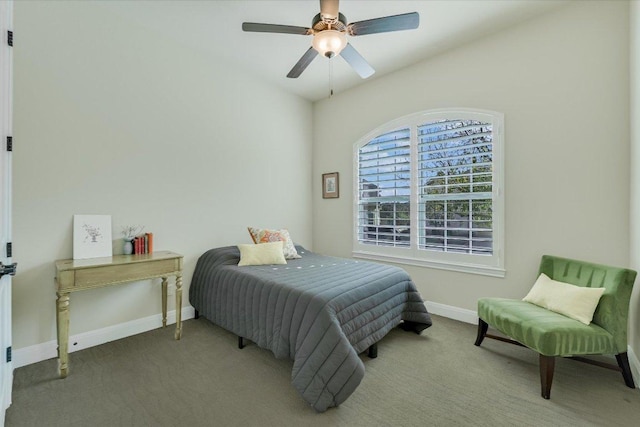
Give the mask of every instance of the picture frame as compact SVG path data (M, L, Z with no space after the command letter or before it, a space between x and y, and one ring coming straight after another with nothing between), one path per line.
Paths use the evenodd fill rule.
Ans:
M82 259L104 257L110 257L113 255L112 250L112 240L111 219L111 215L74 215L73 220L73 259Z
M329 173L322 174L322 195L324 199L335 198L339 198L339 172L333 172Z

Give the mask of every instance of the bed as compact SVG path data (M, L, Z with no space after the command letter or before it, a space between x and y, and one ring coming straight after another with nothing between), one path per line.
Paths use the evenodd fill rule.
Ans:
M237 247L230 246L208 250L198 260L189 291L189 299L198 316L202 316L219 326L272 352L276 357L293 359L292 383L306 402L319 412L343 402L354 392L364 375L364 364L358 355L374 345L396 326L418 333L432 325L431 318L412 280L403 269L376 263L319 255L296 245L301 258L288 260L286 265L237 266L241 255Z

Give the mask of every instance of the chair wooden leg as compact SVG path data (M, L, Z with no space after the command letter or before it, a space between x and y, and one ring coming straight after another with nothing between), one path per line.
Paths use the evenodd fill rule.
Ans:
M480 346L487 332L488 328L488 324L481 319L478 319L478 323L477 336L475 343L473 343L477 346Z
M539 357L539 363L541 386L541 393L542 397L546 399L550 399L550 392L554 373L555 361L555 356L547 356L540 354Z
M616 355L616 359L621 371L626 385L631 388L635 388L635 386L630 368L628 357L626 352L624 352Z
M240 336L238 336L238 347L239 349L243 349L245 346L244 341L243 343L243 338Z

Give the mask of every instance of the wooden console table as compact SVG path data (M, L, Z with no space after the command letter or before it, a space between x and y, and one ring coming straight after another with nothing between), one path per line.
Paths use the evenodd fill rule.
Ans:
M60 377L65 378L69 371L68 361L69 317L70 293L129 282L156 278L162 278L162 325L166 328L167 306L167 276L176 276L176 324L175 339L179 340L181 336L182 274L183 255L166 251L161 251L148 254L130 255L117 255L110 257L74 260L70 259L56 261L57 319L57 334Z

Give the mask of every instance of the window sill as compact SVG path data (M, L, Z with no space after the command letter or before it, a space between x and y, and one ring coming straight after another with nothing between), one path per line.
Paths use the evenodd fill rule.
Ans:
M423 259L395 256L364 251L352 251L353 258L366 259L376 261L389 262L445 270L474 274L504 278L507 271L503 268L483 265L451 262L445 262Z

